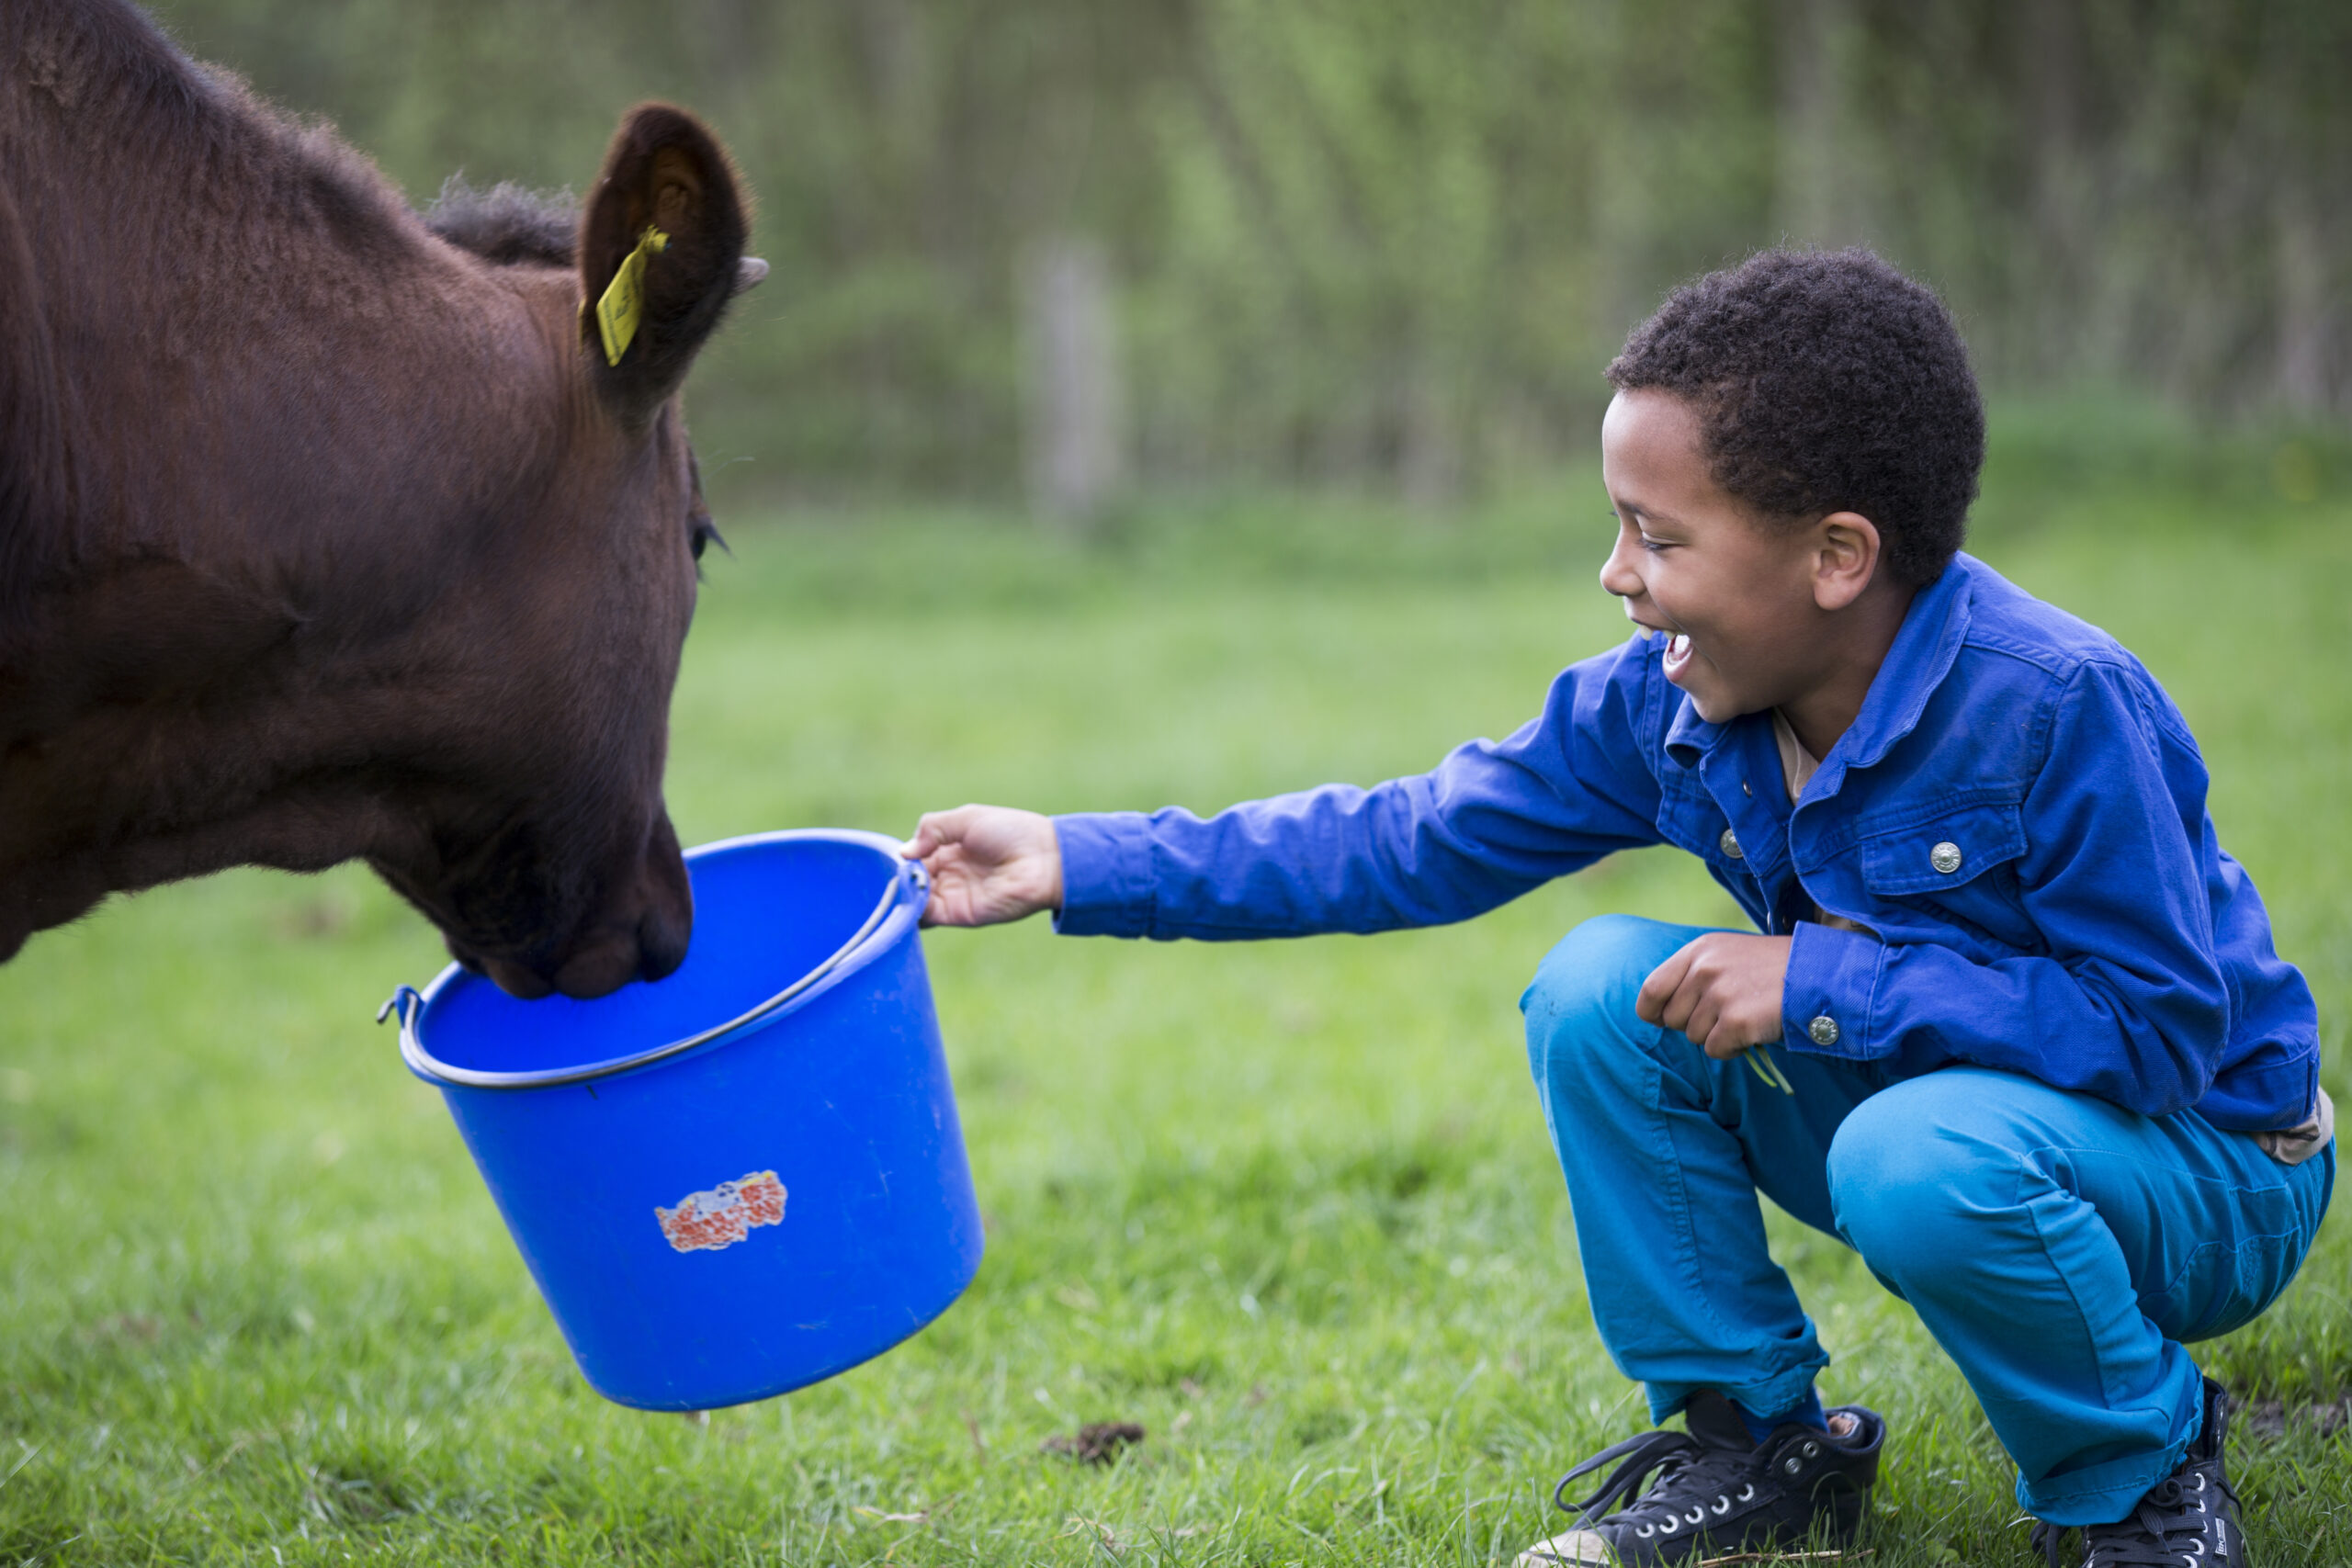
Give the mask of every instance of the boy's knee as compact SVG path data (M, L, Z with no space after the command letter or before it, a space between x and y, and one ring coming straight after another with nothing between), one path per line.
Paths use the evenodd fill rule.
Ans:
M1875 1272L1899 1290L1954 1268L1967 1269L1976 1249L1971 1232L1989 1215L2017 1206L2021 1148L2013 1123L1986 1088L2007 1077L1961 1069L1900 1082L1865 1100L1845 1118L1830 1144L1826 1174L1836 1225Z
M1587 920L1568 932L1545 956L1520 1001L1525 1019L1531 1068L1539 1083L1546 1082L1571 1056L1601 1041L1621 1041L1641 1027L1634 1010L1641 984L1657 966L1697 934L1687 929L1630 916L1611 914Z

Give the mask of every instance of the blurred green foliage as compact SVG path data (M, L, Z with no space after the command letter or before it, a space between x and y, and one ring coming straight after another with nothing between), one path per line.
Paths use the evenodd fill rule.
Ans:
M695 388L697 432L722 492L1004 495L1021 475L1023 265L1043 244L1077 237L1109 255L1129 392L1131 468L1147 488L1336 480L1433 500L1511 483L1589 446L1611 350L1672 283L1771 242L1872 243L1953 301L1990 381L2007 389L2129 386L2204 416L2280 411L2321 425L2352 410L2351 226L2340 199L2352 170L2352 9L2332 0L156 0L160 15L193 52L243 72L288 107L332 117L422 202L450 172L582 188L622 108L658 95L703 110L729 141L763 202L757 243L777 268L710 355Z

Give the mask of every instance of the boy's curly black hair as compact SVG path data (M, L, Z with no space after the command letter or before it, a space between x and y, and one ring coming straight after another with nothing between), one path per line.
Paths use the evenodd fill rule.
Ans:
M1979 392L1955 323L1937 297L1864 249L1830 252L1770 250L1680 288L1631 337L1605 373L1619 390L1662 389L1692 400L1701 413L1703 450L1717 485L1770 517L1798 520L1849 509L1869 518L1881 533L1883 558L1897 579L1917 586L1934 581L1961 547L1984 452L1984 421Z

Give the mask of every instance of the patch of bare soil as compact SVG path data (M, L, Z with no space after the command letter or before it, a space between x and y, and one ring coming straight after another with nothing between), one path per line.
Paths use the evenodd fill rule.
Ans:
M2249 1402L2236 1415L2240 1429L2249 1435L2267 1438L2284 1436L2291 1427L2310 1427L2324 1438L2352 1427L2352 1395L2324 1402L2286 1402L2272 1400Z
M1041 1442L1041 1451L1059 1454L1087 1464L1102 1465L1112 1462L1125 1446L1142 1443L1148 1436L1145 1427L1133 1422L1102 1422L1085 1425L1074 1434L1056 1434Z

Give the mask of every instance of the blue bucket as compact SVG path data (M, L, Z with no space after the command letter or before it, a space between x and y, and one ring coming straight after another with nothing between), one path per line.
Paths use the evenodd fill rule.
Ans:
M984 1241L916 928L929 890L922 870L881 835L812 829L735 839L687 852L696 915L689 957L671 977L584 1002L558 997L525 1003L453 965L424 992L397 992L403 1060L438 1089L587 1381L609 1400L649 1410L702 1410L772 1396L836 1374L901 1342L947 1308L975 1276Z

